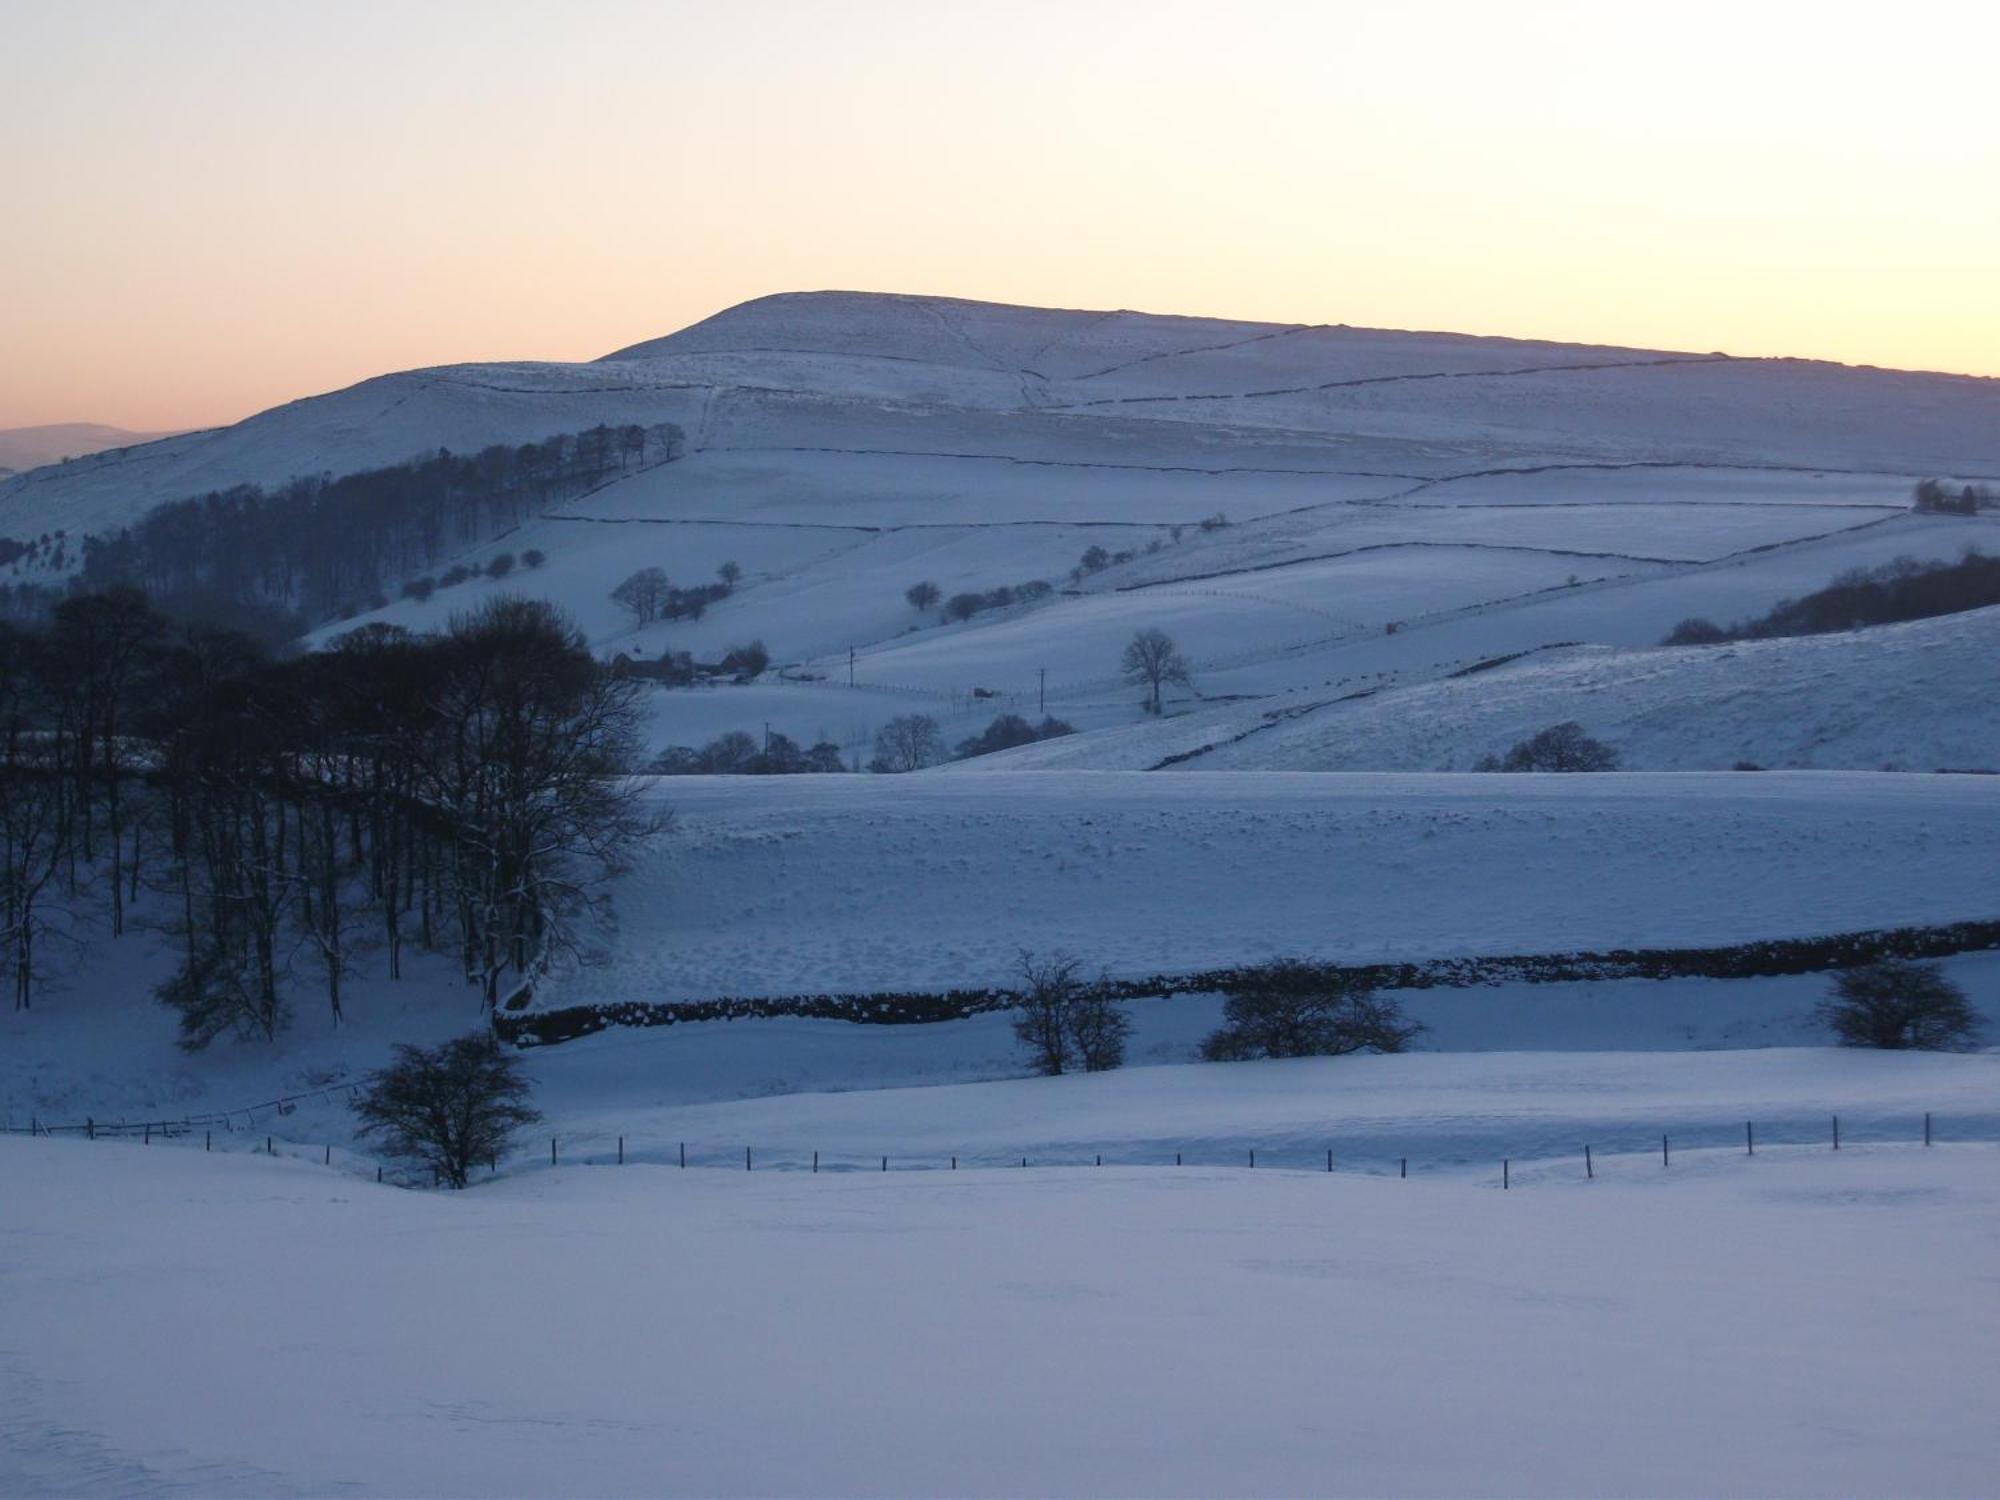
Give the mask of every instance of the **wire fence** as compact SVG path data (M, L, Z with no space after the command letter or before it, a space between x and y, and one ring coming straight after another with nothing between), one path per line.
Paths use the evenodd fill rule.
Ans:
M1416 1144L1366 1129L1319 1144L1293 1136L1274 1143L1225 1140L1124 1142L1102 1148L1068 1142L944 1151L926 1147L863 1151L589 1132L538 1137L481 1163L474 1182L543 1169L642 1165L689 1170L831 1174L1127 1167L1237 1169L1375 1176L1472 1178L1510 1191L1525 1171L1538 1180L1567 1175L1590 1181L1639 1169L1670 1170L1683 1154L1730 1152L1753 1159L1760 1151L1905 1146L2000 1144L2000 1112L1784 1113L1729 1122L1548 1121L1513 1132L1491 1126L1424 1131ZM246 1108L156 1120L111 1119L1 1127L8 1134L117 1140L311 1160L351 1175L404 1187L438 1186L439 1177L427 1167L400 1166L342 1144L286 1138L275 1125L305 1102L343 1103L363 1086L350 1083L291 1095Z

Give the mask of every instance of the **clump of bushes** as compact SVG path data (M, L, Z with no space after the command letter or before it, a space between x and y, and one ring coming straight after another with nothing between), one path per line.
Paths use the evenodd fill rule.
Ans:
M1202 1055L1209 1061L1344 1055L1356 1052L1394 1053L1404 1051L1424 1027L1406 1019L1396 1002L1382 998L1361 979L1298 959L1283 958L1257 969L1226 994L1223 1025L1202 1043Z
M1579 724L1572 721L1552 726L1512 746L1503 757L1484 756L1473 768L1481 772L1605 772L1617 770L1620 762L1615 749L1586 735Z
M956 749L956 758L964 759L1073 734L1073 725L1051 717L1045 717L1039 725L1032 724L1020 715L1005 714L996 717L981 734L960 741Z
M1006 607L1019 603L1034 602L1053 594L1053 586L1044 580L1035 579L1009 586L1002 586L982 592L963 592L953 595L945 604L943 612L948 621L962 622L983 611ZM914 602L914 589L905 594ZM935 585L923 585L931 590L935 594Z
M832 774L847 771L838 746L824 740L804 749L783 733L769 734L762 745L747 732L731 731L701 747L671 746L661 751L646 767L654 775L757 775Z
M1700 616L1682 620L1662 642L1667 645L1712 645L1730 641L1813 635L1947 615L2000 604L2000 560L1971 547L1957 562L1921 562L1905 556L1871 569L1854 569L1840 575L1827 587L1799 598L1780 601L1766 615L1724 627Z
M1843 1046L1891 1049L1966 1050L1977 1044L1980 1022L1962 990L1945 977L1937 964L1892 958L1845 971L1835 979L1830 995L1815 1009L1819 1019L1831 1027Z

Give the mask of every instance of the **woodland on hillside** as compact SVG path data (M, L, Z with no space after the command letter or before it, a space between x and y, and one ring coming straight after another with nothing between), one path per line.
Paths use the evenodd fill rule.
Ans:
M141 588L170 616L246 630L276 644L316 624L382 606L401 583L418 578L447 557L494 539L544 510L623 475L678 456L683 441L679 427L600 426L517 446L497 443L467 456L443 450L402 463L340 476L302 475L272 489L248 484L160 502L129 527L82 539L79 588L89 593L124 586Z
M66 599L43 631L0 626L0 928L18 1009L30 1006L46 969L46 941L80 915L122 935L134 904L169 913L181 960L159 997L179 1013L184 1044L196 1048L229 1031L272 1038L285 1023L301 970L340 1019L345 981L362 947L379 949L394 980L408 945L454 954L488 1008L563 952L579 952L601 883L652 828L622 775L634 756L637 685L604 671L569 621L547 603L501 598L425 637L373 624L321 652L280 660L240 633L173 627L134 589Z

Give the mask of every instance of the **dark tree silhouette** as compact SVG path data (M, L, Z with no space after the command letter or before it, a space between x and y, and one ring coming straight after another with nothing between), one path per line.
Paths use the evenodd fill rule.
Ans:
M464 1189L475 1166L503 1155L520 1129L542 1118L528 1102L531 1091L518 1057L504 1052L490 1033L477 1033L428 1049L407 1045L396 1048L396 1061L382 1072L353 1108L363 1121L359 1134L379 1141L389 1155L429 1167L453 1189Z
M1125 649L1120 665L1126 680L1146 687L1149 693L1147 708L1156 715L1162 710L1162 686L1168 683L1187 685L1191 679L1191 667L1171 638L1159 629L1150 627L1137 632Z
M1214 1061L1291 1057L1343 1055L1359 1051L1402 1052L1423 1028L1405 1019L1395 1002L1378 997L1370 987L1351 977L1298 959L1281 959L1262 967L1225 994L1224 1025L1205 1040L1202 1055Z
M1945 977L1937 964L1892 958L1839 973L1829 996L1815 1009L1819 1018L1832 1028L1844 1046L1890 1049L1964 1050L1976 1045L1980 1031L1979 1019L1962 990Z

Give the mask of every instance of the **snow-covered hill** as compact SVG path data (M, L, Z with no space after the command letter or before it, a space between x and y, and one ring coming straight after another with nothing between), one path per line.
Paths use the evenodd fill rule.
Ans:
M221 428L41 470L0 483L0 537L105 531L172 497L620 423L676 423L688 438L681 458L634 473L437 565L482 565L499 552L545 554L545 566L400 599L356 617L425 628L492 593L529 592L563 604L605 654L714 653L762 638L786 674L737 693L658 694L652 715L655 744L698 743L734 728L832 740L856 754L889 716L921 710L961 739L999 712L1053 713L1088 731L1134 724L1139 695L1120 680L1119 653L1137 627L1167 628L1193 662L1199 703L1430 682L1492 656L1571 643L1642 647L1690 613L1735 618L1901 554L1943 558L2000 536L2000 518L1912 517L1906 507L1916 477L2000 475L2000 381L1818 364L1437 334L1038 309L852 292L769 296L591 363L458 366L389 375ZM636 627L608 595L638 565L697 583L728 561L744 569L743 585L702 619ZM949 625L903 601L911 583L979 594L1033 579L1057 592ZM1985 764L1921 733L1882 755L1869 737L1831 743L1808 764ZM29 553L5 578L45 581L78 564L76 547ZM1075 764L1152 764L1114 747L1072 746ZM1717 743L1672 763L1725 764L1750 752Z
M134 431L96 423L64 423L0 429L0 472L21 472L105 451L153 442L170 434Z

